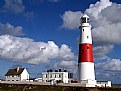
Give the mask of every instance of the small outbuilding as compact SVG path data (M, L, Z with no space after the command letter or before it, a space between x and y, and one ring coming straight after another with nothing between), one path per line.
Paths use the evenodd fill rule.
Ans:
M69 79L69 75L68 77L69 74L66 70L62 71L61 69L53 71L52 69L48 70L46 71L48 72L44 72L42 73L43 77L43 82L50 82L54 83L57 82L68 83Z
M99 87L111 87L111 81L97 81L97 82L96 86Z
M9 69L7 73L5 75L5 80L8 81L24 81L29 80L29 74L27 70L25 69L27 68L22 68L18 66L14 69Z

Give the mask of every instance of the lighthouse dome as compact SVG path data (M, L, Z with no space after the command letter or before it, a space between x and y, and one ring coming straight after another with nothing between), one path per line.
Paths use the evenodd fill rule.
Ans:
M81 23L79 28L84 27L84 26L87 27L91 27L91 25L89 23L89 16L85 14L81 17L80 22Z
M89 18L89 15L88 17L85 13L81 18Z

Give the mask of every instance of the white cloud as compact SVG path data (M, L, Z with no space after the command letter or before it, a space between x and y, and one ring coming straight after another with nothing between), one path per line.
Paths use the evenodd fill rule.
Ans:
M60 53L59 57L60 55L60 58L62 58L66 60L70 60L71 58L71 61L74 57L74 55L71 51L71 50L67 45L63 44L61 47L59 53Z
M101 1L97 1L95 4L91 4L89 8L85 10L85 12L90 18L90 22L93 28L92 31L93 40L94 44L95 57L101 59L101 56L103 60L104 59L108 58L107 54L115 47L115 44L121 44L121 38L120 40L121 30L121 17L120 19L121 11L121 4L114 3L108 0L99 0ZM82 16L82 12L80 11L72 12L74 11L65 11L65 12L62 17L63 21L62 27L65 28L72 30L78 29L79 31L78 26L79 28L80 19L78 19ZM106 48L110 50L105 50L105 52L103 51L97 51L101 49L104 50Z
M23 4L23 0L5 0L5 3L3 7L4 8L8 11L10 11L14 13L18 13L16 14L24 12L25 6Z
M121 71L121 60L119 59L109 59L109 60L103 63L98 63L94 66L98 69L108 70Z
M112 5L103 10L102 11L101 13L103 18L104 16L108 22L109 21L113 23L116 23L121 22L121 17L120 19L121 11L121 4L113 3L112 4ZM109 11L110 11L110 12L109 13ZM107 12L108 12L108 13L107 14Z
M92 34L94 38L93 37L95 43L96 42L106 43L113 44L111 43L116 44L117 44L121 43L120 37L121 33L121 17L120 19L121 11L121 5L119 4L113 3L108 0L101 0L99 1L95 4L91 4L89 8L90 9L86 9L85 12L86 13L90 16L91 24L93 26L92 33L94 34ZM82 12L80 11L72 12L74 11L66 11L63 15L62 17L63 21L62 27L64 28L71 29L71 30L78 29L80 21L80 17L82 16Z
M95 64L96 74L96 78L99 80L110 80L114 82L112 83L121 83L121 81L118 79L121 79L121 73L120 75L121 67L121 60L119 59L108 59L106 62L100 63Z
M61 61L60 63L60 67L68 69L69 68L73 68L73 71L76 67L77 66L75 61L70 61L72 60L68 61Z
M23 30L22 26L19 26L15 27L9 23L4 24L0 23L0 35L8 34L11 35L15 36L19 36L23 35L22 29Z
M97 1L96 4L91 4L89 8L90 9L86 9L86 14L87 12L90 16L94 16L92 17L96 19L102 18L100 16L101 11L106 8L112 5L112 4L113 3L108 0L99 0L101 1Z
M107 56L106 56L109 52L113 50L114 46L115 45L106 45L104 46L99 46L93 47L94 54L95 60L96 58L99 59L107 59L109 57Z
M93 35L94 38L93 38L95 42L100 42L104 44L117 44L121 43L120 37L121 31L121 21L120 17L121 13L121 5L119 4L113 3L107 0L106 0L108 4L105 4L108 6L104 6L105 8L100 9L99 6L93 5L93 7L86 10L86 14L87 12L88 14L89 15L91 19L91 23L93 27L92 31ZM99 11L95 12L97 13L97 17L95 14L94 16L93 8L95 8ZM100 4L104 2L102 1L100 2L98 3ZM104 7L102 6L100 5L100 7ZM92 13L91 11L92 9Z
M8 60L21 62L33 64L38 64L42 63L51 64L52 59L53 60L57 60L56 59L60 60L59 62L63 61L65 59L70 62L70 61L74 61L74 55L69 47L65 44L63 44L60 48L52 41L48 41L48 43L42 42L35 42L34 40L27 38L23 38L15 37L8 35L4 35L0 36L0 59L3 59Z
M121 60L119 59L111 59L107 54L111 52L114 48L116 44L121 44L121 38L120 40L121 30L121 4L114 3L109 0L99 0L101 1L97 1L95 4L91 4L89 8L85 10L85 12L90 18L90 22L93 28L92 31L93 41L94 46L93 48L95 60L103 60L101 61L97 61L101 63L99 63L95 64L96 75L96 79L101 80L110 80L114 82L112 83L120 83L119 79L121 79L120 70L121 72ZM80 19L78 19L82 16L82 12L80 11L72 12L74 11L65 11L65 12L62 17L63 22L62 27L68 29L73 30L78 29L80 21ZM66 65L66 62L61 62Z
M70 29L72 30L73 29L79 28L80 20L81 15L82 17L82 13L79 11L75 12L71 11L66 11L63 15L62 17L63 21L63 25L60 27Z
M100 42L106 44L120 44L121 42L120 38L121 32L121 25L120 27L121 23L120 21L120 23L112 24L107 24L103 26L98 27L93 29L92 34L93 32L93 38L95 42Z

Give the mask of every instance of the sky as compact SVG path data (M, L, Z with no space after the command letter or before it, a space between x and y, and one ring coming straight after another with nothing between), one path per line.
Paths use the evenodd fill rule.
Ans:
M77 77L78 53L79 38L80 32L79 30L80 18L83 14L87 14L90 18L90 23L92 26L93 48L95 64L95 70L96 80L106 81L110 80L114 84L121 84L121 81L118 80L121 79L121 36L120 38L121 32L121 0L1 0L0 3L0 75L1 79L5 79L4 74L7 72L9 68L14 68L19 65L27 69L30 74L30 78L37 77L42 77L42 72L48 69L66 69L70 72L73 72L76 80Z

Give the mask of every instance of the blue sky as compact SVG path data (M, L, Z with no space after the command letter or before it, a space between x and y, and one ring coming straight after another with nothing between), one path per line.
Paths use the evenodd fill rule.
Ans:
M76 75L77 69L78 51L79 29L78 29L80 21L80 17L85 13L90 17L90 22L93 27L92 31L93 41L93 48L95 61L96 77L97 80L110 80L114 83L121 83L121 82L117 80L121 78L121 73L120 75L121 69L121 41L120 37L121 33L121 11L120 0L86 0L88 1L82 0L1 0L0 5L0 70L0 77L3 78L8 69L16 66L14 65L20 65L23 67L27 68L32 78L33 77L41 77L41 72L45 71L50 68L57 69L61 68L66 69L72 72L73 71Z

